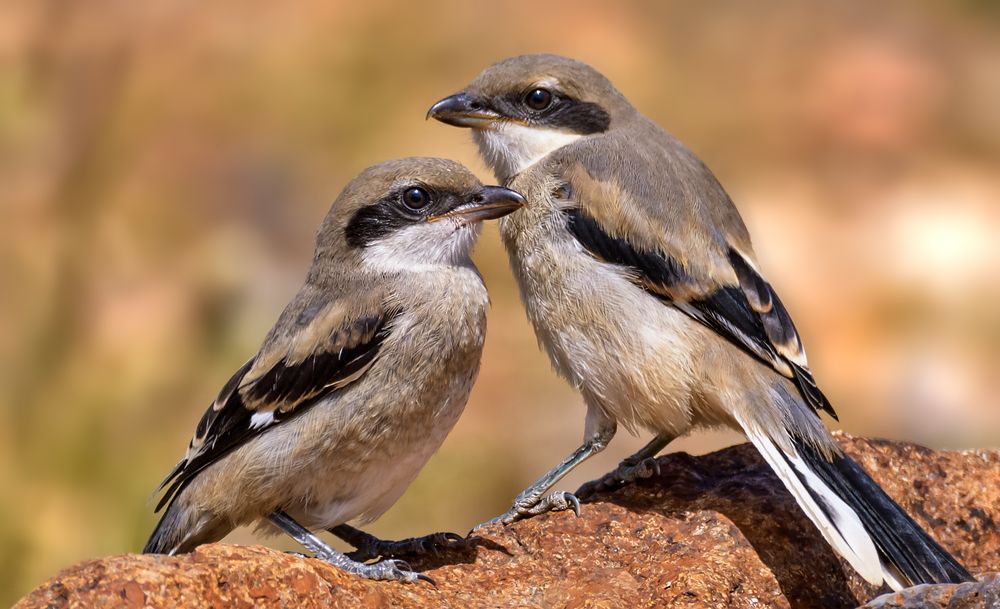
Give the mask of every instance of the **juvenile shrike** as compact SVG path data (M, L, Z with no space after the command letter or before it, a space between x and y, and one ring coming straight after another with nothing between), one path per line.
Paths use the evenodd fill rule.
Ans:
M525 199L509 189L483 185L465 168L456 162L429 158L410 158L373 165L350 182L333 204L318 233L313 261L305 282L266 337L259 352L234 374L199 422L186 454L160 486L166 490L156 509L168 506L143 551L175 554L222 538L236 526L269 521L327 562L364 578L412 581L426 578L395 559L366 565L332 549L309 531L327 529L359 548L356 558L384 557L453 540L444 534L397 542L385 542L344 524L353 519L374 520L395 502L442 443L464 409L480 364L488 303L487 291L470 255L482 220L498 218L522 206Z
M607 445L620 424L632 431L642 427L656 434L654 440L601 481L585 486L584 492L648 474L656 463L650 459L675 438L697 427L726 425L744 432L827 540L866 580L898 588L919 583L968 581L971 575L936 543L837 446L817 414L835 412L815 382L791 317L759 270L746 227L732 201L706 166L686 147L637 111L605 77L584 63L552 55L531 55L504 60L486 69L465 90L433 105L428 115L451 125L471 128L481 153L502 183L524 194L528 206L501 221L501 231L530 321L557 371L581 391L588 408L583 446L516 498L513 508L497 520L505 523L549 509L576 507L576 498L567 493L544 494L566 472Z

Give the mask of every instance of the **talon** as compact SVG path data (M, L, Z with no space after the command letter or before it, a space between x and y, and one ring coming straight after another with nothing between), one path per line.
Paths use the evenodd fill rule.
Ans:
M445 541L449 543L453 542L456 543L465 544L466 538L454 533L450 532L446 532L442 534L445 538Z
M580 503L577 497L572 493L566 493L566 499L570 502L570 507L577 517L581 517L581 512Z
M435 587L437 587L436 581L430 577L422 573L416 573L416 579L419 580L424 581L430 584Z
M480 523L474 526L469 532L466 536L472 536L485 527L499 522L498 517L490 520Z

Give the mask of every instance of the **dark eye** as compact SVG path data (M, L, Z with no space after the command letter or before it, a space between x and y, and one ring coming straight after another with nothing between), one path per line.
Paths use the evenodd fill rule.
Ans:
M551 105L553 98L552 94L547 90L540 87L529 92L525 98L525 102L528 107L534 110L543 110Z
M426 207L430 202L430 197L424 189L418 187L414 187L406 190L403 194L402 199L405 206L413 210L420 210Z

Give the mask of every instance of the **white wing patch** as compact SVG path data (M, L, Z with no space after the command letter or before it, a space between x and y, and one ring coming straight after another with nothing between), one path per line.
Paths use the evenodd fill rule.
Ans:
M265 411L263 412L256 412L251 416L250 425L250 429L260 429L269 426L275 422L275 418L273 412L269 411Z

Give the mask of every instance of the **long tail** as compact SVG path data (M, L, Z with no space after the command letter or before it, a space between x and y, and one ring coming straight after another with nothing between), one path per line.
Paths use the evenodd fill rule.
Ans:
M897 504L868 475L857 463L844 454L838 454L828 459L810 444L793 436L793 454L781 449L771 438L751 426L743 425L748 437L794 497L799 505L828 541L864 579L876 585L884 582L897 591L914 585L928 583L960 583L974 580L970 573L937 543Z

